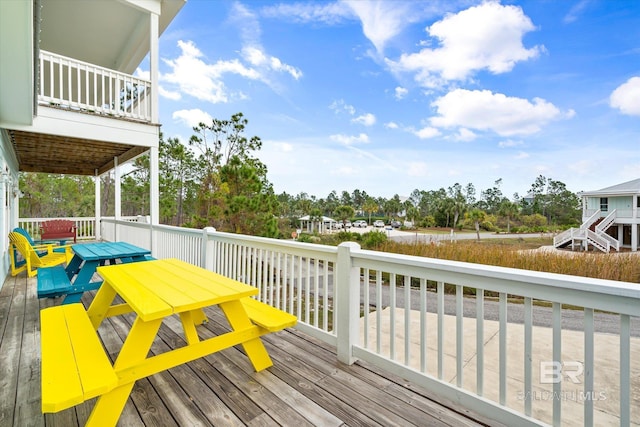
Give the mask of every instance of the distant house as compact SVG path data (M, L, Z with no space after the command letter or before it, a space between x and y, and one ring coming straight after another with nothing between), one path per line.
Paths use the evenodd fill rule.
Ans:
M554 239L554 246L559 247L571 246L586 249L592 247L608 253L611 249L629 248L632 252L638 250L640 235L640 178L598 190L578 193L582 200L582 224L579 229L574 228L559 235Z
M301 226L301 230L310 233L316 232L321 233L329 232L333 228L337 221L333 219L328 217L322 216L321 220L312 220L308 214L298 219Z

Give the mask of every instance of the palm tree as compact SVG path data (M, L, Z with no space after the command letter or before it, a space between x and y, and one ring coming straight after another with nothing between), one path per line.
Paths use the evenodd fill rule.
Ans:
M485 212L479 209L475 208L471 209L473 210L468 211L466 215L467 219L473 221L474 225L477 235L477 240L480 241L479 228L480 230L480 223L485 220L486 216Z
M505 198L499 206L498 213L501 216L507 218L507 233L510 233L510 220L518 215L519 210L517 204L512 202Z
M378 212L379 208L379 207L378 203L373 199L374 198L368 197L364 203L363 206L363 210L369 215L369 219L368 222L370 226L371 224L371 217L372 213L377 212Z
M353 207L346 205L342 205L335 209L334 214L341 220L343 224L343 228L345 228L346 223L355 213L355 211Z

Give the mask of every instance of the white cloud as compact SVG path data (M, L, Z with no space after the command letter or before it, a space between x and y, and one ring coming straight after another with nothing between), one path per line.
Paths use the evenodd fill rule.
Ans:
M532 103L526 99L511 97L485 90L481 91L475 90L457 89L437 99L432 104L437 110L438 115L431 118L431 125L437 127L462 127L484 131L492 131L502 136L525 135L536 133L549 121L560 118L562 114L559 109L552 104L540 98L534 98Z
M400 87L396 87L395 90L395 96L398 100L402 99L408 94L408 90L406 88Z
M427 139L435 137L441 134L439 130L433 127L425 127L421 129L413 132L413 133L421 139Z
M398 129L399 127L399 125L394 122L389 122L384 124L385 127L391 129Z
M285 72L291 75L295 80L299 80L303 75L302 71L290 65L282 63L281 59L265 54L261 48L251 46L247 46L242 49L242 54L244 59L254 66L262 69L264 75L264 71L272 70L279 72ZM263 77L263 81L267 79Z
M610 97L610 103L611 107L620 110L621 113L628 115L640 116L640 77L632 77L613 91Z
M408 166L407 173L408 176L417 177L423 177L428 176L428 167L426 163L422 162L410 162Z
M360 135L354 136L350 136L342 134L337 134L329 136L331 140L341 143L348 146L353 144L364 143L368 143L369 139L368 135L363 133L358 134Z
M254 70L246 67L237 60L225 61L219 61L214 64L207 64L203 59L203 54L192 41L186 41L179 40L178 45L182 52L180 56L174 60L164 59L165 64L173 70L160 76L161 81L175 88L175 90L167 90L167 93L181 92L201 100L216 103L228 102L229 97L234 96L226 87L222 79L223 74L236 74L251 79L259 78L258 73Z
M181 99L181 95L180 92L176 91L169 91L164 88L165 87L159 86L158 89L158 94L163 97L171 100L176 101Z
M394 71L415 73L415 80L425 87L437 87L448 81L463 81L469 78L471 74L485 69L494 74L509 72L517 62L537 57L544 48L539 46L528 49L523 46L522 39L525 34L535 29L530 19L525 15L520 7L508 5L504 6L496 2L487 2L455 14L451 14L427 28L429 35L438 41L440 47L422 49L419 53L403 54L397 62L386 60Z
M498 146L501 148L505 148L519 146L523 144L523 141L518 141L510 139L509 139L498 142Z
M366 114L361 115L351 120L354 123L363 124L361 125L367 126L371 126L375 124L376 120L376 116L370 113L366 113Z
M473 132L470 130L466 128L460 128L457 135L455 137L456 140L461 141L467 142L476 139L477 135Z
M265 7L261 11L261 15L266 17L275 18L285 17L299 23L322 22L329 25L333 25L341 23L346 19L352 19L354 16L352 10L344 2L337 2L325 4L320 4L315 3L282 3L272 6Z
M563 19L563 23L570 23L575 22L578 18L587 8L590 2L591 4L593 0L581 0L573 6L567 14Z
M346 112L350 115L354 115L356 110L355 111L355 107L345 103L345 101L341 99L342 100L337 100L332 102L332 104L328 107L336 113Z
M360 19L364 35L372 42L378 52L382 53L388 40L399 34L405 26L412 22L416 18L411 7L411 2L398 2L346 0L343 2L348 5Z
M515 157L515 159L520 160L526 159L530 157L530 155L528 153L524 152L519 152Z
M172 114L172 118L181 122L192 128L199 125L199 123L211 124L212 118L209 114L199 109L192 109L190 110L180 110L176 111Z

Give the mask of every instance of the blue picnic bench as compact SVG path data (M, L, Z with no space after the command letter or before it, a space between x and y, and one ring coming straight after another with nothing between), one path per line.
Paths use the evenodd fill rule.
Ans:
M71 247L74 253L73 257L66 267L61 265L38 269L37 289L39 298L64 296L62 304L79 303L84 292L98 289L102 285L102 280L93 280L97 267L118 262L127 263L154 259L150 254L149 250L138 247L125 242L101 242L97 243L76 244Z

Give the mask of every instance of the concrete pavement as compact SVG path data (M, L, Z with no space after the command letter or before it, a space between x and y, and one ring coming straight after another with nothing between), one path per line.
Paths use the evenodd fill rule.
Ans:
M619 426L619 396L618 387L620 378L618 370L619 358L619 335L596 333L594 337L594 426ZM564 368L562 383L562 426L582 426L584 396L581 371L584 358L584 332L562 330L562 361ZM536 418L552 424L553 392L553 378L560 378L553 372L552 359L552 328L534 326L532 348L532 415ZM507 382L506 405L524 413L524 325L509 323L507 327ZM499 397L499 322L485 319L483 340L484 358L484 396L498 403ZM476 344L476 319L464 318L463 323L463 388L476 394L477 349ZM445 315L443 380L456 385L456 316ZM640 426L640 358L635 356L640 355L640 338L631 338L631 421L633 426ZM437 379L437 314L427 313L426 342L427 373ZM419 311L411 310L409 364L413 369L420 370L420 334ZM396 309L395 359L402 363L405 359L404 350L404 309ZM390 308L382 310L381 331L381 353L390 356ZM369 315L368 349L375 350L377 346L376 313L372 311ZM363 332L364 318L360 325ZM364 344L364 331L361 337Z

